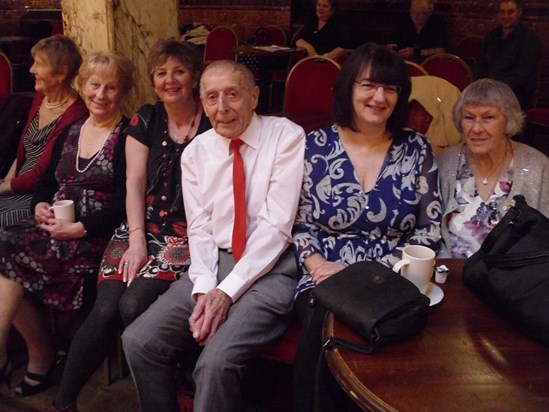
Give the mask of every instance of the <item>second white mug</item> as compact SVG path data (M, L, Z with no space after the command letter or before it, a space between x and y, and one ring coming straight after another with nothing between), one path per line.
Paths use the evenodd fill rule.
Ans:
M399 271L406 278L416 285L421 293L425 294L430 280L432 276L435 262L435 252L431 249L425 246L419 245L411 245L404 247L401 260L394 265L393 270L398 273Z
M74 223L75 217L74 202L71 200L60 200L55 202L50 209L54 214L56 219L64 219Z

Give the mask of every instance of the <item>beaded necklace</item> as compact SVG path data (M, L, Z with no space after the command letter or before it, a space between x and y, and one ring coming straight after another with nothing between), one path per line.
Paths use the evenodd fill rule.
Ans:
M164 133L164 139L161 144L164 148L163 159L164 163L164 167L162 175L163 179L163 192L160 198L163 203L162 209L159 214L161 218L165 218L168 214L168 186L169 176L174 160L179 161L180 155L186 143L190 138L190 134L194 127L199 116L199 104L196 102L194 115L189 128L182 142L176 141L174 141L175 145L175 155L170 156L168 145L168 139L171 139L168 132L169 128L169 120L166 112L166 125Z
M110 127L110 130L106 136L102 146L98 152L93 156L89 160L87 164L84 168L81 168L79 164L80 162L81 144L83 132L85 127L90 119L90 117L85 121L81 128L78 141L77 148L77 152L76 156L75 165L76 170L80 173L85 173L89 168L95 161L103 151L107 144L109 140L109 138L113 133L116 127L120 121L122 116L119 112L113 121Z
M70 95L63 100L59 102L51 103L49 102L48 98L45 98L44 100L44 104L47 109L55 109L60 107L64 105L69 100L70 96Z

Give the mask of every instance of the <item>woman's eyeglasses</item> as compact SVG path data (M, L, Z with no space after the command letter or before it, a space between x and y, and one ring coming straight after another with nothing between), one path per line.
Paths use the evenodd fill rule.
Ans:
M389 85L373 82L369 79L361 79L359 80L355 80L355 84L356 82L364 92L376 93L379 88L382 88L385 94L399 94L402 89L400 86L394 85Z

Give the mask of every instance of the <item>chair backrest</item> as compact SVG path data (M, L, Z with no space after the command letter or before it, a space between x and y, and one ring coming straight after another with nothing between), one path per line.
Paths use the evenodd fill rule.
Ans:
M4 53L0 52L0 99L6 97L12 93L13 81L13 73L11 63L7 57Z
M54 23L52 27L52 35L60 34L64 34L64 30L63 23L62 21L58 21Z
M467 62L469 59L474 58L479 54L483 40L483 37L479 36L468 36L461 39L457 44L455 48L455 54Z
M238 38L234 30L229 27L220 26L211 30L206 39L204 53L204 63L208 64L213 61L226 59L231 60L235 60L235 53L233 49L238 43Z
M422 76L429 75L429 74L425 68L424 68L420 65L414 62L407 60L405 62L407 65L409 71L409 75L412 77L417 76Z
M319 56L311 56L301 60L293 66L289 73L286 81L283 107L283 111L289 113L323 113L331 116L333 96L332 92L335 81L340 69L340 65L335 61L331 59Z
M262 28L268 31L270 35L271 45L286 46L287 44L287 37L286 33L282 27L275 25L267 25Z
M441 53L430 56L422 62L422 67L432 76L443 78L453 84L461 91L473 81L473 77L472 72L468 64L462 59L454 54L446 53Z
M409 110L406 125L406 127L417 132L425 135L433 119L433 117L424 107L421 103L414 99L409 102Z

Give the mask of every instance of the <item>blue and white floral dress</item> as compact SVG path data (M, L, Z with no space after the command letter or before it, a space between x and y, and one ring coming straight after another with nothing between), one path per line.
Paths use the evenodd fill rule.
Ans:
M363 191L355 170L338 134L338 125L333 126L308 133L305 152L305 172L300 203L294 229L293 241L303 274L297 289L297 293L314 287L314 283L303 265L304 259L317 252L328 260L348 265L360 261L379 261L390 266L400 259L402 248L409 244L421 244L436 250L440 239L440 223L442 215L441 200L438 179L438 171L429 142L423 135L406 130L393 137L375 186L368 192Z

